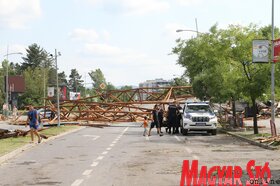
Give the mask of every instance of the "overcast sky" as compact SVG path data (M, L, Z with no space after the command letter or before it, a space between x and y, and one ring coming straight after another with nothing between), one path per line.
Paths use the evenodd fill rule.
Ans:
M25 50L29 45L36 43L52 54L56 48L62 54L58 59L59 71L64 71L68 76L71 69L76 68L83 77L90 71L99 68L103 71L107 81L117 86L124 85L137 85L145 80L158 78L169 79L182 74L184 69L176 64L177 56L169 54L174 46L177 38L188 38L195 37L195 33L189 32L176 33L176 29L196 29L195 19L197 18L198 32L207 32L212 25L218 23L219 28L224 28L231 24L238 24L247 25L252 22L262 26L271 24L271 0L0 0L0 54L3 61L9 45L9 52L22 52L26 54ZM275 26L280 27L280 1L275 0ZM22 62L19 55L9 55L10 60L16 62ZM90 83L90 79L86 75L86 82Z

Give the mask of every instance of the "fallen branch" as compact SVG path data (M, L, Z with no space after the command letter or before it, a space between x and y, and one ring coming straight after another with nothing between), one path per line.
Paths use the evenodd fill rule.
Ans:
M260 140L260 143L264 143L269 142L269 145L274 143L275 142L280 142L280 136L275 136L277 137L269 137L265 139Z
M17 131L23 135L21 136L26 136L31 130L26 131L17 129L16 131ZM43 134L39 134L41 138L42 137L44 139L48 139L48 137L47 136ZM40 129L37 131L41 131L46 129Z

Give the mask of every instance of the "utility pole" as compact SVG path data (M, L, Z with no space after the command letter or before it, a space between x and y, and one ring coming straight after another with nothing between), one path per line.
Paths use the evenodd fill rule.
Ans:
M19 52L17 52L9 53L9 46L7 46L7 54L3 56L6 57L7 62L6 71L6 77L5 81L6 85L6 93L5 102L7 109L6 117L8 117L9 113L9 93L10 89L9 84L9 60L8 56L11 55L20 54L18 55L23 55L23 53Z
M58 54L60 57L60 53L57 53L57 51L55 48L55 56L56 72L56 80L57 96L57 116L58 122L57 126L60 127L60 99L59 101L60 97L60 91L58 81L58 69L57 60Z
M271 56L272 61L271 74L271 127L272 135L276 135L275 118L275 77L274 79L275 71L274 53L274 0L272 0L272 46L271 52L272 58Z
M9 67L9 62L8 58L9 54L9 46L7 46L7 51L6 58L7 62L6 73L6 101L5 99L6 103L7 110L6 113L6 117L10 116L9 115L9 83L8 79L9 75L8 77Z
M198 31L198 27L197 18L195 18L196 27L197 37L198 37L199 32Z
M46 71L45 73L46 69L46 60L44 60L44 64L43 75L43 90L44 104L44 117L46 117L46 76L45 78L46 74Z

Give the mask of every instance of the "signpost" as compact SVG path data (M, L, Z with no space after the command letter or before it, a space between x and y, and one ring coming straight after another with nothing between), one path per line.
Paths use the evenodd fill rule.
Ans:
M255 63L268 63L269 61L269 41L267 40L253 40L253 52L252 50L253 55L252 55L253 57L252 62Z
M47 88L48 90L48 97L54 97L54 87L49 87Z
M106 88L106 84L104 83L102 83L98 86L102 89L105 89Z
M274 41L274 57L273 62L277 62L279 60L280 54L280 38L275 40Z

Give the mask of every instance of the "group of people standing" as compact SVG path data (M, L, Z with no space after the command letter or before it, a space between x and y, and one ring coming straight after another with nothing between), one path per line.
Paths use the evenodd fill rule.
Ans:
M172 134L176 134L179 133L180 122L181 118L180 109L182 109L179 104L173 103L175 104L169 104L166 117L164 114L164 112L163 108L156 104L153 109L151 114L152 116L152 122L151 122L149 130L147 130L148 126L148 121L146 116L144 119L144 121L142 125L144 126L144 131L143 136L147 136L146 135L150 136L152 128L156 127L158 136L162 136L163 134L161 128L165 126L166 128L166 132L170 134L172 129ZM164 118L168 119L164 122ZM165 123L168 125L164 125L164 123Z
M180 111L182 108L179 103L171 103L173 104L169 104L167 115L167 119L168 127L166 129L166 133L167 131L170 135L172 129L172 134L178 134L179 132L180 122L182 118Z

